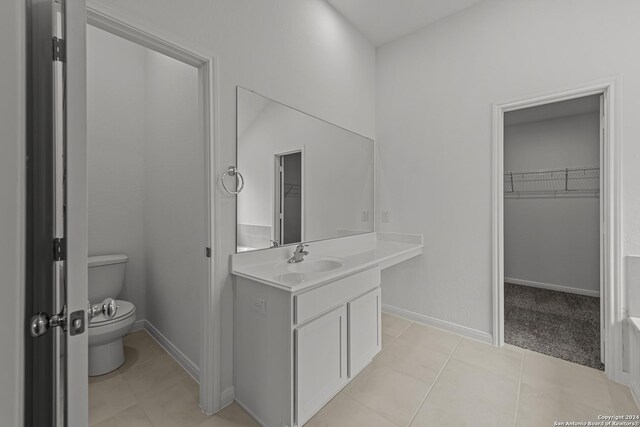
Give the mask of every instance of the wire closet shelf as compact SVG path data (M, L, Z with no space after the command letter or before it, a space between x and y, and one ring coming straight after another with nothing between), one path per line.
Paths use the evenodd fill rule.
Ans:
M590 166L589 167L571 168L538 170L530 171L506 172L504 175L504 194L531 193L539 193L580 192L599 192L600 184L600 169L596 166Z

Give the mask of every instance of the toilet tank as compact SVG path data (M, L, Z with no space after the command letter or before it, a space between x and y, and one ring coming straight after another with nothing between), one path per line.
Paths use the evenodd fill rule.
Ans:
M106 298L118 298L122 290L124 283L126 264L128 260L127 256L123 254L112 254L108 255L92 256L88 257L88 293L90 304L96 304L101 302Z

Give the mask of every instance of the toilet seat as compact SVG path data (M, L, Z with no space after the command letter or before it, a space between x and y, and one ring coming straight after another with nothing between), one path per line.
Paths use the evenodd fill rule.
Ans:
M115 317L111 319L107 319L104 315L100 314L91 319L89 324L89 328L93 328L107 325L119 322L125 320L135 314L135 306L130 302L122 300L115 300L118 307Z

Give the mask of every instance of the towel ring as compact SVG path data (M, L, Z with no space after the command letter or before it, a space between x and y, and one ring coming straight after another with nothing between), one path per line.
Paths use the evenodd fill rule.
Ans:
M235 166L229 166L227 170L221 175L220 180L223 187L228 193L235 195L239 194L243 188L245 183L244 178ZM238 183L236 191L229 190L225 184L224 179L226 175L233 177L235 176Z

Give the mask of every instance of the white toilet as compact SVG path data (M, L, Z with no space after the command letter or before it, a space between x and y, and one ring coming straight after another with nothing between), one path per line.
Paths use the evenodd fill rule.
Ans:
M122 289L124 282L126 265L129 257L119 254L88 257L88 296L91 304L100 304L107 298L115 298L118 307L115 315L111 320L100 314L89 321L89 376L96 376L106 374L120 367L124 362L123 336L130 331L136 319L135 307L132 303L117 299Z

